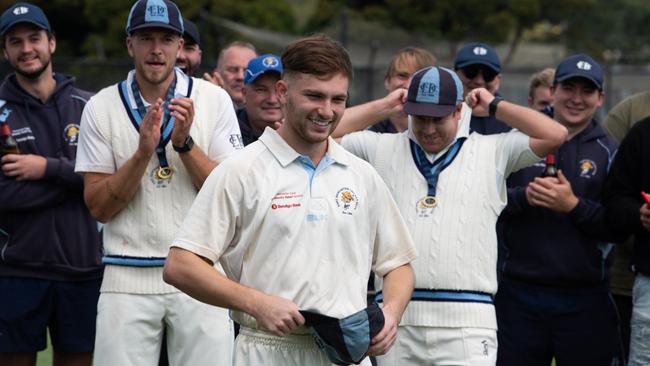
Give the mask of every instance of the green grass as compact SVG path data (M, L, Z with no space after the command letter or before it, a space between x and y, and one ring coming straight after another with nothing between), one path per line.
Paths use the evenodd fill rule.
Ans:
M52 364L52 349L49 337L48 335L48 343L47 348L43 351L39 352L37 357L37 361L36 365L39 366L51 366Z

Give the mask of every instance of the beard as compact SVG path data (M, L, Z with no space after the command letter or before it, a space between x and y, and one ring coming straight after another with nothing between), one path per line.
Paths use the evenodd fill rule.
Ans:
M43 62L42 66L35 70L22 70L17 64L13 64L11 65L15 72L20 75L28 79L34 80L39 78L48 67L51 63L51 58L47 57L49 58Z

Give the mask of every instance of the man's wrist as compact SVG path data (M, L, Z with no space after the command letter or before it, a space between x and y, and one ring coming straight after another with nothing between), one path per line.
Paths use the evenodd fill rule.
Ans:
M503 100L504 99L498 96L495 96L491 102L490 102L488 107L489 113L489 117L494 118L496 115L496 111L497 113L498 106Z
M189 134L181 145L175 145L172 141L172 146L175 151L179 153L185 153L191 151L194 145L194 141L190 135Z

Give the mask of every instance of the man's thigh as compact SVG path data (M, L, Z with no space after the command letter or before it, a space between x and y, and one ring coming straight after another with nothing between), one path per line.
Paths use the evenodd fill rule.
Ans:
M629 366L633 366L650 365L650 277L639 273L635 281L633 297L633 307L631 325L631 332Z
M47 325L53 308L51 288L51 281L38 279L7 277L2 277L0 281L0 315L0 352L11 353L37 352L46 348L46 339Z
M446 328L434 327L400 326L398 330L398 336L394 345L386 355L377 358L377 366L408 366L441 365L494 366L496 362L497 342L495 330L480 328Z
M101 282L101 278L87 281L72 282L53 281L54 299L54 310L50 326L50 335L54 352L75 353L92 352L94 348L96 325L97 306Z
M551 364L552 354L551 326L547 315L542 308L543 304L540 293L535 289L518 284L513 284L503 280L499 285L499 289L495 299L495 304L498 326L498 356L497 365L502 366L517 366L521 365L534 366L547 366Z
M200 302L183 293L167 295L168 311L165 321L167 326L167 345L169 364L173 366L192 365L231 365L234 344L233 325L227 309L217 307Z
M97 317L97 330L93 362L94 366L111 366L115 365L126 366L157 366L160 352L164 316L166 312L165 303L165 295L151 295L112 293L102 293L99 298Z
M248 366L252 365L261 366L333 366L322 351L318 349L313 338L309 335L295 335L284 337L277 337L267 333L253 330L242 327L235 343L235 347L234 366ZM365 366L371 366L370 359L365 358L360 365Z

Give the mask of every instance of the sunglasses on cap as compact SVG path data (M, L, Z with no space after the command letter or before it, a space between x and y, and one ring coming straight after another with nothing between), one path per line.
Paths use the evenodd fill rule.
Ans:
M485 82L491 82L497 77L498 73L486 66L479 64L475 64L465 67L461 68L461 70L468 79L472 79L476 77L480 71L482 75Z

